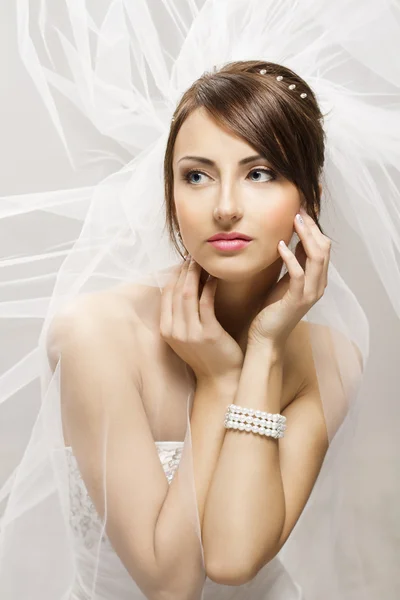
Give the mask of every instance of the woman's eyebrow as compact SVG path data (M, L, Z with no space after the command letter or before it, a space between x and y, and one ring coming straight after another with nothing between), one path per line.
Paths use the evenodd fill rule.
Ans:
M193 156L189 155L181 158L176 162L179 163L184 160L194 160L201 163L211 166L215 166L217 164L210 159L204 157L198 156ZM238 163L239 165L243 165L256 160L267 160L263 155L257 154L258 155L254 155L241 159Z

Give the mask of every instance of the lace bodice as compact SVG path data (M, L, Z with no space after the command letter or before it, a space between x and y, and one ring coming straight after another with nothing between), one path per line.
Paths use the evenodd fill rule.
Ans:
M70 481L70 518L70 523L74 533L89 550L99 540L99 534L102 528L102 522L92 501L82 477L75 457L71 447L65 447L68 464ZM155 441L160 460L164 470L167 480L170 483L179 464L183 448L183 441ZM107 535L103 531L102 542L107 545L110 545Z

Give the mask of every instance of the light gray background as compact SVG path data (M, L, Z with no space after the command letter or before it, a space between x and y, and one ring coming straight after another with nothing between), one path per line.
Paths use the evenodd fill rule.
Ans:
M356 294L371 323L371 344L370 367L362 389L364 408L356 434L359 438L357 447L360 473L364 474L360 479L365 487L354 490L354 496L358 499L360 511L363 506L363 498L372 494L381 508L380 523L376 523L377 530L391 532L394 539L400 540L400 532L397 506L399 498L398 468L388 450L385 440L398 438L399 414L399 387L398 360L400 349L399 323L387 297L382 293L378 278L374 281L368 268L368 279L365 278L365 254L357 239L344 223L326 222L322 221L323 228L339 242L343 240L347 248L351 248L352 261L342 252L340 242L335 254L335 259L345 279ZM76 187L95 183L117 167L112 163L76 171L71 168L64 149L30 78L17 54L15 5L12 0L3 0L0 4L0 165L0 196ZM27 339L27 347L31 347L31 341L38 334L41 322L33 322L22 331L0 326L0 364L1 370L15 359L13 344L23 334ZM398 571L399 547L393 549L393 563L383 569L385 573L393 573L393 578L388 579L386 600L400 598ZM79 129L86 138L88 148L95 148L99 134L86 124L75 110L71 110L71 127ZM0 225L0 252L2 239L9 241L10 237L29 235L29 231L8 231ZM31 393L38 382L34 382L18 394L16 400L16 419L23 404L23 395ZM7 461L11 456L0 456L0 470L7 472ZM10 453L12 448L12 432L2 431L0 422L0 435L10 435ZM71 224L71 235L75 234L76 224ZM6 294L6 289L0 288L0 294ZM50 232L43 230L43 236Z

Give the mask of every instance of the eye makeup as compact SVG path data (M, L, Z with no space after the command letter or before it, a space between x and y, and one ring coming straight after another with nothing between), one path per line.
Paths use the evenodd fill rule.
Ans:
M204 175L208 177L207 173L201 170L197 169L191 169L183 173L182 180L186 182L189 185L195 186L199 183L194 183L190 181L191 174L198 173ZM268 183L275 180L276 178L275 172L271 170L264 167L258 167L252 169L249 174L256 172L261 172L265 173L271 177L268 181L260 181L260 183ZM258 181L252 180L256 183Z

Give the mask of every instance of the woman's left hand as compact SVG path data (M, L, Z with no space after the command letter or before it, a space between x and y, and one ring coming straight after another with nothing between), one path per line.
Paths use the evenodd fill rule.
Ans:
M276 345L284 345L289 335L296 325L315 303L323 296L327 283L327 276L330 257L331 240L322 234L314 220L301 208L300 213L303 219L302 225L295 217L295 228L301 240L297 245L294 255L288 247L278 246L279 251L289 271L278 282L262 303L261 310L252 322L248 334L248 344L271 342Z

